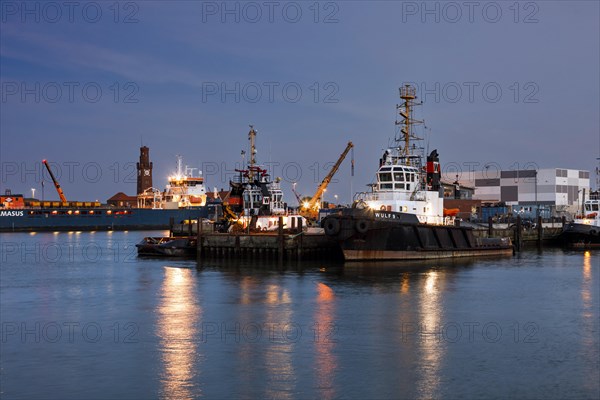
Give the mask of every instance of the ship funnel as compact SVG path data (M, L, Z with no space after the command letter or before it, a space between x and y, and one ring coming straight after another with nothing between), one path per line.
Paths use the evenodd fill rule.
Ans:
M426 172L427 174L427 190L438 191L440 188L441 172L439 160L439 155L436 148L434 149L427 158Z

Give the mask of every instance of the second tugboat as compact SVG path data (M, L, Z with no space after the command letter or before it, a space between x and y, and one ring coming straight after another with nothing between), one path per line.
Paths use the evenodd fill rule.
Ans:
M238 174L230 184L230 194L223 208L224 219L221 224L220 232L246 231L255 233L279 230L279 218L282 218L283 228L287 229L302 226L307 227L307 220L301 215L288 212L286 204L283 199L283 192L280 184L281 178L271 179L267 170L258 164L256 158L256 140L257 132L251 124L248 135L249 145L249 161L247 169L235 169ZM244 150L241 155L246 155Z
M397 121L395 125L401 125L400 134L395 137L394 145L387 149L380 160L376 183L371 184L371 191L358 194L352 207L343 209L323 219L322 224L326 234L339 240L346 261L367 260L411 260L490 255L512 255L513 248L509 238L483 239L475 238L471 228L459 226L451 216L445 216L443 205L443 190L440 185L441 173L437 150L432 150L423 166L425 150L412 144L410 140L421 140L413 132L413 126L424 122L413 119L412 110L416 103L416 91L414 87L407 85L400 89L400 97L404 102L396 108L403 121Z
M600 248L600 191L590 193L589 198L582 205L582 213L576 217L573 221L565 226L562 233L559 237L559 240L568 247L579 249ZM585 198L585 193L583 197Z

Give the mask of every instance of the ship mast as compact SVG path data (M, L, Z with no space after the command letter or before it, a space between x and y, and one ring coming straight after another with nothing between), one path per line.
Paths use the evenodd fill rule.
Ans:
M176 155L177 161L177 179L181 179L182 175L183 177L182 166L182 156L180 155Z
M411 165L411 156L410 139L419 140L423 139L414 135L412 128L415 125L424 123L422 120L417 120L412 118L413 107L422 104L415 102L416 97L416 89L412 86L407 84L399 89L400 98L405 101L401 104L396 106L399 114L403 119L402 121L396 121L395 125L402 125L401 132L403 137L399 141L404 140L404 147L400 150L400 154L404 159L406 165Z

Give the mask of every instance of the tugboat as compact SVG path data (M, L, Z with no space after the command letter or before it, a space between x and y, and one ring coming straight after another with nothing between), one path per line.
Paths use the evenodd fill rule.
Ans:
M583 201L582 214L577 215L575 219L564 227L559 239L564 244L568 247L585 249L590 248L600 248L600 192L591 192L588 200Z
M249 230L253 232L264 231L274 231L278 229L279 217L283 218L284 229L302 226L307 226L307 221L303 216L296 214L289 214L283 198L283 192L280 184L281 178L271 180L267 170L258 165L256 159L256 131L251 124L248 136L250 144L250 157L247 169L236 169L235 171L239 174L234 181L230 181L231 192L227 202L224 206L223 212L225 220L221 225L221 231L236 230Z
M413 107L417 105L415 88L409 85L400 88L400 97L404 102L396 107L403 120L395 124L401 126L392 146L387 149L380 160L375 183L371 184L371 191L357 194L352 207L341 209L323 219L322 224L326 234L337 239L342 249L346 261L369 260L410 260L493 255L512 255L513 247L509 238L479 239L473 235L472 228L460 226L460 222L443 209L443 189L440 184L441 176L438 150L432 150L423 166L425 149L412 144L411 140L422 140L413 133L413 126L424 123L412 117Z

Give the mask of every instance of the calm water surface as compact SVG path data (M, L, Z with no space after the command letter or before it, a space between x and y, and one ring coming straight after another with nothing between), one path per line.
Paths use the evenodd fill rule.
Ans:
M511 258L420 264L339 264L324 262L278 265L227 260L201 262L136 258L134 244L149 233L137 232L1 234L0 305L1 316L0 393L2 398L325 398L600 398L600 362L600 252L528 251Z

